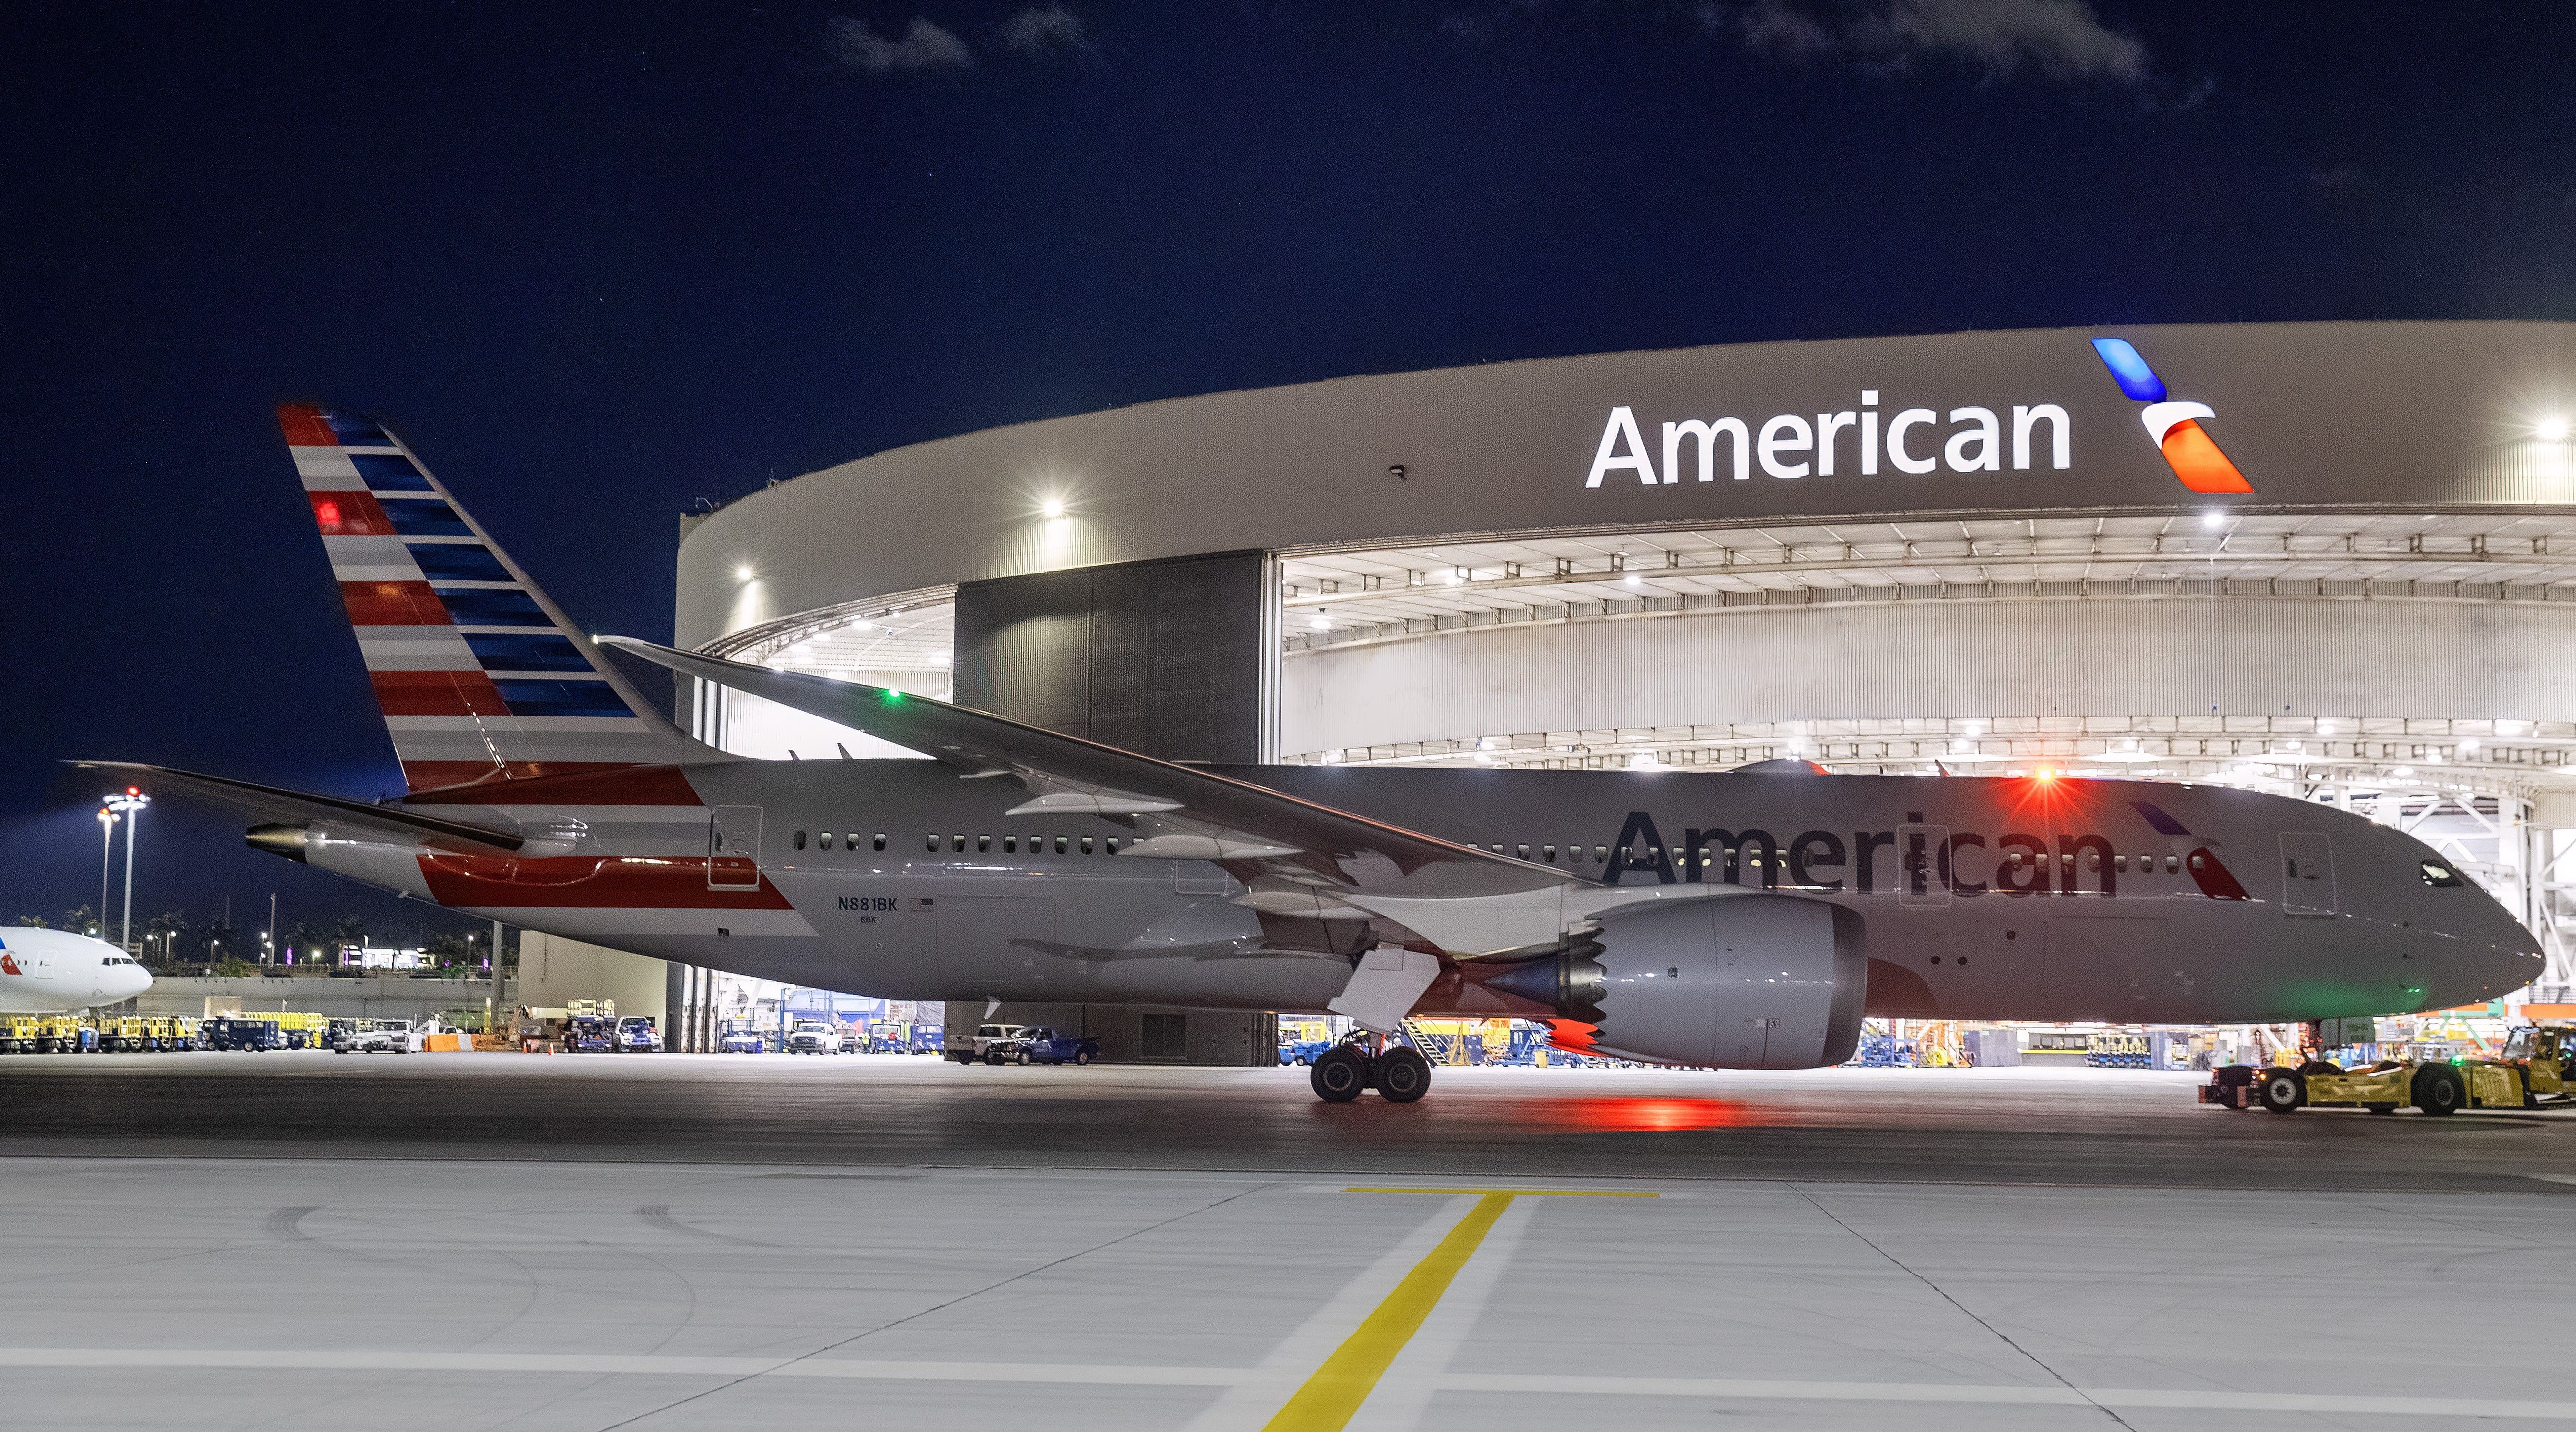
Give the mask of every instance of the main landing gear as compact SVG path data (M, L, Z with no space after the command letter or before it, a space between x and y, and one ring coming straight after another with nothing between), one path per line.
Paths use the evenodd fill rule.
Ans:
M1356 1100L1363 1091L1374 1086L1389 1103L1412 1103L1422 1098L1431 1084L1431 1065L1416 1049L1404 1044L1389 1045L1382 1037L1372 1037L1375 1053L1359 1042L1338 1043L1314 1061L1309 1078L1316 1095L1327 1102L1346 1103Z

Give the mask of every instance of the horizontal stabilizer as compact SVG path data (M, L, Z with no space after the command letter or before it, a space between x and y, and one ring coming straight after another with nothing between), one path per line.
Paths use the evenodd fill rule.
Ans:
M482 855L517 852L525 842L519 834L342 798L295 792L238 780L136 763L77 761L67 763L76 768L110 773L151 793L173 792L211 801L275 822L317 824L345 835Z

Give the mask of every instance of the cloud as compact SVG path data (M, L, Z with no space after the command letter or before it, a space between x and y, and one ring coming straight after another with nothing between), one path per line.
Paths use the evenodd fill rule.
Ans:
M1087 49L1091 46L1084 22L1060 1L1043 6L1028 8L1013 16L1000 27L999 35L1003 44L1013 51L1033 55L1053 49Z
M1535 19L1548 9L1548 0L1490 0L1478 10L1448 14L1442 19L1442 27L1456 37L1470 41L1481 41L1491 38L1504 28L1515 23Z
M1757 50L1788 55L1846 54L1897 67L1925 57L1971 63L1996 78L2027 68L2053 80L2141 86L2152 79L2148 53L2141 41L2105 26L2086 0L1863 0L1859 3L1835 3L1831 0L1752 0L1744 5L1704 4L1698 18L1712 30L1731 30Z
M975 62L968 46L953 33L921 17L915 17L899 39L878 35L865 21L838 16L829 21L827 43L835 61L870 74L972 68Z

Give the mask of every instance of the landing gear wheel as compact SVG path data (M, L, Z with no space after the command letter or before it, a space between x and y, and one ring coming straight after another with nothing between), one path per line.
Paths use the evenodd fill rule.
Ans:
M1374 1080L1382 1097L1391 1103L1405 1104L1417 1101L1427 1092L1431 1081L1431 1067L1423 1055L1408 1046L1396 1046L1381 1054L1375 1062Z
M2295 1069L2275 1067L2262 1071L2255 1084L2256 1097L2265 1110L2277 1114L2293 1114L2305 1104L2307 1096L2306 1079Z
M2413 1078L2411 1093L2414 1106L2425 1115L2446 1116L2455 1112L2468 1102L2465 1081L2456 1069L2446 1064L2431 1064L2421 1068Z
M1370 1061L1359 1049L1340 1044L1316 1059L1310 1071L1310 1083L1317 1097L1328 1102L1349 1103L1356 1099L1369 1083Z

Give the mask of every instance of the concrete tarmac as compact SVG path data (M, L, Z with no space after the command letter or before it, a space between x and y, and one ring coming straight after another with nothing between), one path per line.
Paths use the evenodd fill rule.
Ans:
M0 1334L0 1424L17 1427L712 1429L809 1425L1219 1429L1672 1427L2325 1428L2576 1423L2576 1398L2547 1330L2576 1250L2576 1127L2547 1117L2228 1113L2194 1106L2187 1077L2103 1071L1817 1071L1785 1075L1445 1070L1422 1105L1318 1105L1298 1070L964 1068L908 1058L263 1055L0 1058L0 1281L16 1314Z
M1821 1070L1774 1073L1499 1069L1442 1070L1422 1103L1326 1105L1312 1097L1303 1068L990 1067L903 1056L411 1056L280 1053L0 1058L0 1153L382 1157L1246 1170L2064 1184L2117 1187L2348 1188L2361 1171L2378 1189L2530 1191L2534 1173L2576 1176L2576 1116L2549 1113L2371 1117L2354 1110L2311 1110L2287 1117L2198 1107L2195 1075L2079 1069Z

